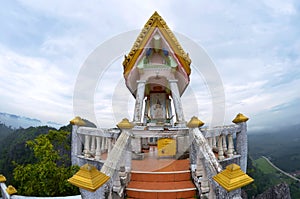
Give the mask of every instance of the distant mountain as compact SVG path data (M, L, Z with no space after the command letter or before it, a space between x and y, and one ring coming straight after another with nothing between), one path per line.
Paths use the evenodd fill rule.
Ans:
M59 129L57 128L59 128L64 125L49 121L45 123L40 120L23 116L16 115L7 113L0 112L0 123L2 123L6 125L7 126L11 126L12 128L16 128L16 129L21 127L23 128L27 128L31 126L35 127L39 126L43 126L45 125Z

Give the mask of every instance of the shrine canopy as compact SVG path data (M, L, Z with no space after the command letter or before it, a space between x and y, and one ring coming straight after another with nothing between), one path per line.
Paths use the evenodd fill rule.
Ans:
M179 94L182 95L189 83L189 76L191 72L190 66L191 60L186 52L182 48L175 36L169 28L164 20L156 11L147 22L135 42L131 50L127 56L126 54L123 62L124 70L123 74L125 79L126 85L132 94L136 97L137 83L138 80L146 81L146 95L156 89L160 89L160 91L168 93L169 89L168 80L178 80L178 84Z

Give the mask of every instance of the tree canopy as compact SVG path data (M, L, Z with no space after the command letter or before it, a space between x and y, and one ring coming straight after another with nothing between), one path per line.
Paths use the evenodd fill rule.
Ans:
M13 172L14 180L17 184L15 186L17 187L18 193L23 195L38 196L62 196L79 194L78 188L68 183L67 179L71 177L78 171L79 167L77 166L66 166L65 162L70 162L65 160L66 157L60 155L62 150L68 150L67 138L71 132L64 131L50 130L48 134L42 134L33 140L27 141L27 145L34 153L35 163L22 165L15 163L15 168Z

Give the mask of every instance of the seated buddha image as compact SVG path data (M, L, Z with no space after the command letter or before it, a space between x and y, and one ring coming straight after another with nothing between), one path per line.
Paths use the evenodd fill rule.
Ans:
M153 108L154 112L154 118L164 118L164 113L163 108L160 102L159 103L159 99L155 105L154 106L154 110Z

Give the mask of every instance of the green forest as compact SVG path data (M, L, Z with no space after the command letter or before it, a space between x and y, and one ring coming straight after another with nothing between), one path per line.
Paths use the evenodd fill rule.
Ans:
M61 196L79 194L78 188L73 186L67 182L67 179L74 175L78 171L79 167L77 166L71 166L70 154L71 138L71 126L66 126L58 130L46 126L36 127L32 127L25 129L12 130L12 129L2 124L1 138L0 142L1 146L0 157L0 166L1 174L5 175L7 179L7 184L13 184L13 186L17 188L18 194L32 196ZM4 136L5 129L11 132L7 134Z

